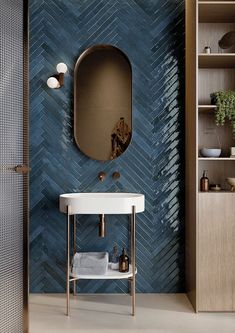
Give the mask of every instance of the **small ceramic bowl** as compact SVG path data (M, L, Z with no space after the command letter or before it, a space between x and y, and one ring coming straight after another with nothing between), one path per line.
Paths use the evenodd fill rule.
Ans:
M226 180L227 182L231 187L231 191L234 191L235 189L235 178L228 177Z
M204 157L219 157L221 154L221 149L211 148L203 148L200 150L200 154Z

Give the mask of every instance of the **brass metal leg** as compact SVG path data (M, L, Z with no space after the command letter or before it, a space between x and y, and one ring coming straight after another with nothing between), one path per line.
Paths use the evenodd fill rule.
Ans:
M128 278L129 284L129 293L131 297L133 293L132 290L132 278L130 278L129 280Z
M135 273L136 267L136 224L135 213L136 209L134 205L132 208L131 231L131 256L132 270L133 274L131 282L131 287L132 305L132 316L135 316L135 287L136 283L135 279L136 277Z
M67 209L67 268L66 285L66 291L67 295L66 300L66 315L69 316L70 304L70 208L72 207L68 206Z
M76 251L76 215L73 215L73 255L75 255ZM76 293L76 280L74 280L73 283L73 294L75 297Z

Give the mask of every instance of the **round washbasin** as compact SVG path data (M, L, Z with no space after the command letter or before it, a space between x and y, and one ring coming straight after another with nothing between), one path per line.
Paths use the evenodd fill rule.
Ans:
M136 213L143 212L145 208L145 198L143 194L135 193L69 193L67 194L61 194L59 198L59 204L60 212L67 213L67 207L70 206L69 212L71 215L76 214L132 214L132 207L135 206Z

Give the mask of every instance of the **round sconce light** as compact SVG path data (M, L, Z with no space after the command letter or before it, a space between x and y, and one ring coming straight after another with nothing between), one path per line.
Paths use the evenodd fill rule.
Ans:
M58 73L63 73L63 74L67 72L67 68L68 69L66 64L64 63L60 63L58 64L57 64L56 68Z
M67 71L67 65L64 63L59 63L56 67L58 74L56 74L48 78L47 83L48 87L54 89L60 88L64 83L64 75Z

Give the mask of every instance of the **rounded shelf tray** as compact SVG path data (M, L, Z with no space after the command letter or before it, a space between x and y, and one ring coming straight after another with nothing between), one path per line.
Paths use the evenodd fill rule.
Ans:
M108 270L106 274L102 275L75 275L71 273L70 276L73 279L127 279L133 276L132 271L132 265L129 266L129 272L125 273L120 273L119 271L111 269L111 265L109 264ZM137 274L137 270L136 268L135 274Z

